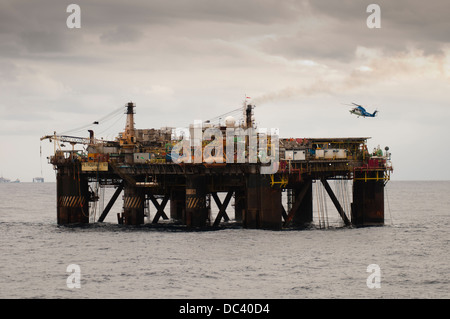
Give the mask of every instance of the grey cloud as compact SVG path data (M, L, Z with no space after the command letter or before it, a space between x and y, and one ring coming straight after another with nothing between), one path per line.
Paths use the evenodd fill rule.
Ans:
M61 2L45 1L32 2L31 1L3 1L0 5L0 56L9 58L30 56L35 57L40 55L65 53L73 49L73 45L74 37L67 37L67 31L66 20L68 16L66 9L67 4Z
M167 0L137 1L126 1L113 0L104 2L98 1L92 4L92 1L79 1L79 4L83 9L88 18L93 17L92 23L100 24L105 23L123 23L128 22L134 25L149 24L169 24L188 21L204 21L221 22L245 24L251 23L262 24L284 22L288 20L292 21L298 18L298 14L302 11L303 6L301 2L290 0L281 1L277 0L245 0L237 1L221 0L217 1L203 0L193 0L189 1L177 0L165 1Z
M334 1L317 0L308 2L307 11L311 21L320 21L315 25L307 21L291 34L282 34L262 41L258 44L262 50L270 54L283 56L289 59L309 59L325 61L340 61L344 63L352 62L357 47L361 46L379 49L389 55L393 55L406 52L412 48L421 49L427 54L434 54L441 55L443 46L449 44L448 30L450 30L450 4L446 1L384 1L386 0L376 1L381 7L381 29L369 29L366 24L367 17L371 14L366 12L367 6L375 1Z
M13 63L8 63L0 60L0 83L5 82L15 81L17 80L18 70L17 66Z
M100 40L107 43L129 43L134 42L142 38L143 34L135 28L127 26L120 25L114 29L106 31L100 35Z
M70 41L68 41L61 36L55 36L55 33L46 31L39 31L29 30L19 34L19 38L25 47L27 52L32 54L35 53L56 52L60 52L67 51L70 46Z
M362 1L335 1L315 0L308 2L310 11L320 17L335 21L333 34L338 36L344 32L354 36L355 40L367 44L373 43L373 46L396 47L401 46L405 47L412 44L432 52L440 52L440 46L449 41L448 32L450 28L450 21L448 17L450 13L450 3L445 0L432 0L428 1L416 0L399 0L395 1L383 0L374 1L370 0ZM367 6L372 3L377 3L381 9L381 30L370 30L365 26L366 18L370 15L366 11Z
M213 37L214 30L219 29L224 35L227 26L234 27L234 32L238 32L236 26L260 25L265 26L275 23L286 23L297 20L302 11L303 5L299 2L292 0L281 1L275 0L248 0L236 1L182 0L122 1L116 0L100 1L80 0L75 2L81 7L81 29L71 30L66 27L66 20L70 13L66 13L66 7L74 1L62 1L42 0L38 1L6 0L0 4L0 56L7 57L22 56L38 59L52 53L56 55L70 54L74 51L82 52L85 47L93 44L92 39L98 38L103 44L120 43L132 43L140 40L144 34L155 32L155 27L162 27L164 33L154 36L160 40L167 36L175 36L179 33L187 32L191 24L202 24L203 26L184 36L195 38L205 34L209 38Z

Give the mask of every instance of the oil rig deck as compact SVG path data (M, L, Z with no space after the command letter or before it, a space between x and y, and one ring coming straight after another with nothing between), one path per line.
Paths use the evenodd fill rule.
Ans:
M93 182L101 187L114 187L115 191L96 222L103 222L123 191L123 211L117 214L117 223L127 225L142 225L152 203L155 212L150 222L155 224L164 219L167 224L172 222L191 228L203 228L218 227L221 223L230 221L230 201L234 199L234 220L245 228L278 229L306 226L313 221L313 183L321 183L346 226L372 226L384 224L384 187L393 171L387 147L384 152L379 148L370 153L367 149L367 137L323 138L279 138L276 134L262 133L256 129L253 117L253 106L244 102L243 111L243 120L239 123L231 117L227 118L224 125L213 125L207 122L192 124L186 134L177 134L174 128L148 129L135 129L134 124L135 105L131 102L125 105L125 112L127 116L125 130L113 141L96 139L91 129L89 138L53 134L40 138L55 142L55 154L48 159L57 172L57 224L62 225L91 223L92 207L99 198L91 186ZM352 182L352 196L350 211L346 211L330 185L329 180L344 180ZM210 207L217 204L218 212L213 221ZM72 145L72 150L63 150L59 145L64 142ZM283 192L287 193L287 207L282 202ZM74 146L82 144L85 149L76 151Z

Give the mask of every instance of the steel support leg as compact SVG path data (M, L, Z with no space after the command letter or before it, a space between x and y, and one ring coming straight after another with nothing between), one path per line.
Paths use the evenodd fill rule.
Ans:
M152 202L157 210L157 212L152 222L153 223L157 223L160 217L161 218L162 216L163 219L168 220L168 218L164 211L166 205L170 197L169 193L165 195L160 205L153 194L149 194L149 198Z
M109 212L116 201L118 197L122 191L124 187L124 183L122 182L118 187L112 197L103 211L101 215L98 220L98 222L103 222Z
M351 224L350 220L348 219L337 198L331 188L328 182L325 178L321 178L321 181L337 210L344 222L346 226L350 226Z
M352 223L356 226L375 226L384 225L384 181L381 179L378 180L374 179L364 179L364 172L355 172L355 179L353 182L353 188L352 219ZM374 178L376 173L377 172L367 172L367 178Z
M58 225L84 223L89 223L89 193L88 182L86 178L80 176L80 167L73 167L75 168L64 172L58 172L57 177L57 221Z
M216 192L211 193L211 194L219 209L219 213L218 213L214 222L213 227L217 227L223 217L225 221L229 221L229 217L226 213L226 209L230 201L233 194L233 191L229 191L226 196L223 203L221 203L219 198Z
M123 223L126 225L139 225L144 224L144 207L145 195L142 188L138 188L134 186L125 185L124 194L124 208Z
M202 227L206 226L208 218L208 209L206 205L206 177L202 175L186 175L186 209L185 224L190 227Z

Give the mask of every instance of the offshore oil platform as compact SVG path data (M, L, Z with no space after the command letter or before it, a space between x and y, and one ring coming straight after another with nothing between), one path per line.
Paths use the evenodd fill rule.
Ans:
M254 106L245 101L242 108L243 118L239 122L229 115L224 124L212 125L209 121L191 124L187 132L177 132L175 128L147 129L136 129L134 121L135 104L130 102L125 105L126 123L125 129L113 142L95 138L93 130L89 130L89 138L55 134L44 136L41 140L48 139L56 145L54 155L47 158L56 171L57 193L57 221L59 225L92 223L92 208L99 199L98 192L93 190L92 183L102 188L114 187L115 191L95 222L103 222L121 193L123 192L123 211L117 214L118 223L128 225L143 225L147 216L153 225L163 220L168 224L173 223L191 228L209 228L233 222L245 228L280 229L306 226L313 222L313 183L320 183L346 226L375 226L384 224L384 188L393 170L387 146L384 152L379 148L370 153L367 148L368 137L330 138L280 138L275 134L258 131L254 119ZM344 205L330 184L332 180L352 181L351 203ZM219 211L213 219L211 213L212 198ZM234 199L234 218L231 222L229 204ZM72 150L62 150L60 143L70 143ZM150 202L154 207L154 216L150 218ZM82 144L84 149L75 151L75 145ZM285 192L288 205L283 204L282 197ZM166 208L169 202L169 215Z

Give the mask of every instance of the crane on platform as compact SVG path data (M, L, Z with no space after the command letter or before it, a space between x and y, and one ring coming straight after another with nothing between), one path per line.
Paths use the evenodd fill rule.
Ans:
M69 143L73 146L77 144L90 145L106 145L117 144L117 142L94 138L94 133L92 129L87 129L95 126L117 118L117 115L123 114L124 107L122 106L114 110L105 116L87 125L66 131L61 134L57 134L55 131L53 135L47 135L40 138L41 141L48 139L50 142L54 142L55 152L58 145L59 146L64 146L63 144L59 145L57 144L62 143ZM67 134L84 131L86 129L90 134L90 138L68 135ZM130 108L128 106L128 112ZM131 123L133 120L131 117ZM131 133L128 131L129 135ZM128 120L127 125L128 129L128 127ZM124 113L126 114L130 112Z
M40 138L41 141L48 139L49 141L54 143L54 149L55 153L58 145L58 147L65 146L58 143L68 143L72 145L73 149L76 144L91 145L107 145L112 143L116 143L116 142L99 139L94 138L94 134L93 130L88 130L90 134L89 138L80 137L64 135L57 135L55 130L54 135L47 135Z
M94 135L93 130L88 130L90 134L90 137L88 138L72 136L64 135L57 135L55 130L54 135L47 135L40 138L41 141L47 139L51 140L50 141L50 142L55 141L77 144L103 144L114 143L114 142L101 139L98 139L94 138Z

